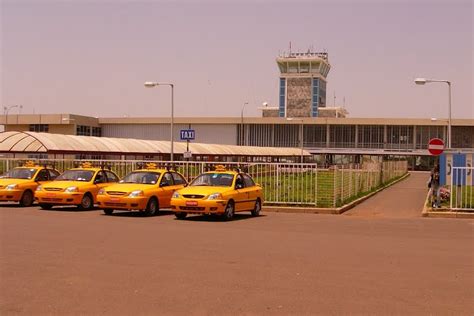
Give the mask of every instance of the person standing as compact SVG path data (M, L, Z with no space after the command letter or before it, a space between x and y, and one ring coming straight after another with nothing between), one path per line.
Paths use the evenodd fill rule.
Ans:
M432 193L431 203L433 208L439 208L441 203L440 202L440 178L439 165L436 165L433 169L431 173L430 182L430 186Z

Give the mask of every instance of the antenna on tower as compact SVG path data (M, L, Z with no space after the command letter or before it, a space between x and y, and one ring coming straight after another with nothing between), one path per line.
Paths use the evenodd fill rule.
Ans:
M291 55L291 47L292 49L291 44L291 40L289 43L289 55Z
M334 89L334 108L336 105L336 93Z
M343 108L345 108L345 95L343 98Z

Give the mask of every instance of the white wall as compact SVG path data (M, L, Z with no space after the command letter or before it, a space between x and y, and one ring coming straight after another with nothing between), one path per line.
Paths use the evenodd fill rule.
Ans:
M102 136L105 137L130 138L152 140L170 140L170 124L122 124L118 125L112 124L102 124ZM196 138L193 142L203 143L236 145L237 137L236 125L232 124L192 124L190 129L194 129L196 134ZM175 124L174 127L175 135L174 140L179 141L179 131L182 129L188 129L188 124Z

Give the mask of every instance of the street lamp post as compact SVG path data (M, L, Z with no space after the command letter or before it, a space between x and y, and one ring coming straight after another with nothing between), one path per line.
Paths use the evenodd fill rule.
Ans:
M16 108L17 108L18 106L20 113L23 106L21 105L12 105L8 106L4 106L3 108L5 117L5 129L3 130L6 130L6 126L8 123L8 114L11 109Z
M170 160L174 162L174 138L173 140L174 132L174 84L170 83L147 82L146 83L145 81L144 86L148 88L152 88L156 86L165 85L170 86L171 88L171 128L170 133L171 131L170 142Z
M241 112L241 126L242 130L241 134L242 138L242 143L245 147L245 132L243 116L245 106L249 103L247 102L245 102L242 107Z
M301 157L301 163L303 163L304 155L304 151L303 147L304 141L304 133L303 124L304 120L303 119L291 118L287 118L288 121L299 121L301 122L300 127L300 135L299 140L300 138Z
M427 83L439 82L443 83L447 83L448 87L448 104L449 108L448 127L448 133L447 149L451 149L451 136L452 138L451 129L451 82L447 80L428 79L424 78L416 78L414 82L418 85L424 85Z

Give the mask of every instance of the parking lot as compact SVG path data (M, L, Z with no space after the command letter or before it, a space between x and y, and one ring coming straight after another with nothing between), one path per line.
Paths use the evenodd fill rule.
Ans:
M4 204L0 209L1 314L221 314L385 314L389 309L391 314L471 314L473 309L473 220L406 218L380 218L368 216L346 216L301 214L267 213L255 218L239 213L231 223L204 217L194 217L181 221L166 213L155 217L144 217L137 213L120 213L108 217L98 210L78 212L73 207L42 212L37 207L23 208Z

